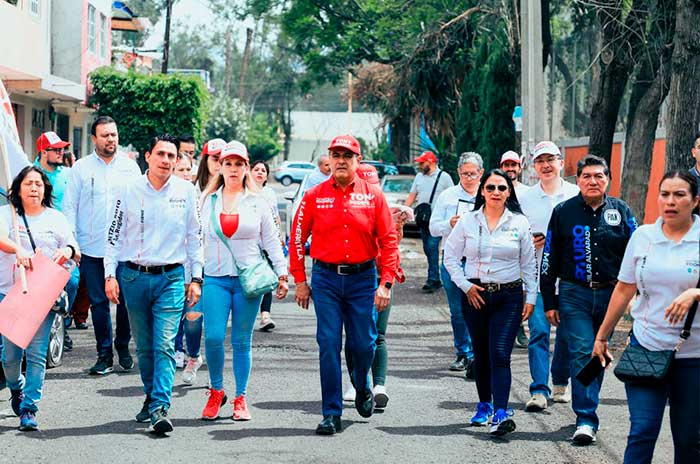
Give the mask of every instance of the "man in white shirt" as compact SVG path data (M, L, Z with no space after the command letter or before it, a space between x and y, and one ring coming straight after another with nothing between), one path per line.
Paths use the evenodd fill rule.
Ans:
M92 154L77 161L71 169L63 201L63 212L73 228L82 253L80 272L84 278L90 303L97 348L97 362L89 371L91 375L104 375L113 371L113 340L109 301L104 292L104 264L105 240L114 192L118 185L128 179L140 176L141 172L136 163L125 155L117 153L119 139L116 122L110 116L100 116L93 123L91 128L92 138L95 150ZM131 336L126 308L123 303L117 305L116 324L116 335L114 343L119 359L120 366L126 370L133 368L134 363L128 347Z
M528 348L529 367L532 379L530 386L531 399L526 403L526 412L537 412L546 409L549 399L555 402L568 402L570 397L568 392L569 370L569 359L565 333L561 325L557 327L555 345L551 365L553 389L549 388L550 358L550 324L545 315L541 294L539 293L533 314L528 321L530 332ZM537 262L541 263L546 232L553 209L556 205L577 195L580 191L577 186L563 180L560 174L564 167L562 154L557 146L551 141L542 141L535 146L533 159L539 182L531 187L519 197L520 204L531 225L537 256Z
M123 185L116 191L111 223L108 231L104 263L105 293L114 304L122 300L126 303L137 347L137 355L146 399L136 421L145 422L150 418L150 431L161 435L172 431L172 424L168 416L176 367L174 348L174 341L185 303L185 284L190 284L187 288L187 301L190 306L196 304L200 297L204 262L201 225L196 191L191 183L173 175L178 153L178 139L165 134L154 138L149 151L145 155L148 166L147 173ZM191 276L191 282L185 282L185 275Z
M442 238L444 243L461 216L473 210L475 199L483 172L483 158L476 152L466 152L461 155L458 164L459 184L443 191L436 200L434 209L431 215L429 226L431 235ZM470 380L474 379L472 366L473 354L472 344L467 325L462 312L462 293L452 280L443 263L440 267L440 272L450 311L456 357L448 368L453 371L466 371L466 377Z
M318 158L317 164L317 168L313 172L309 174L309 178L307 181L306 188L307 190L321 183L330 178L331 174L331 169L330 158L325 153Z
M419 227L424 250L428 264L428 273L427 280L422 289L424 293L433 293L442 286L439 271L439 251L440 237L433 236L428 228L433 204L442 192L455 184L448 174L437 167L437 156L433 153L427 150L414 160L419 165L419 171L413 182L410 192L404 205L411 207L415 202L416 223Z

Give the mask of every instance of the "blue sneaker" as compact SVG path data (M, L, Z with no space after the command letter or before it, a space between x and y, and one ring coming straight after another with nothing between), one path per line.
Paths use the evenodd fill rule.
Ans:
M498 409L491 419L489 426L489 434L497 436L501 436L514 431L516 429L516 425L512 417L514 414L512 409Z
M472 426L481 426L485 425L488 421L489 417L494 413L493 406L490 402L479 402L477 405L477 411L475 415L471 418L470 422Z
M20 416L20 424L19 431L34 431L38 430L38 422L37 424L35 413L31 411L23 410Z
M21 413L20 407L22 402L24 398L23 390L16 390L10 389L11 395L10 402L11 400L11 407L15 415L19 417Z

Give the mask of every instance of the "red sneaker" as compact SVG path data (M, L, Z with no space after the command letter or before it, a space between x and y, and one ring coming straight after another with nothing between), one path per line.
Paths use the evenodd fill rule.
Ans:
M247 421L251 419L251 416L246 403L244 395L240 395L234 399L233 404L233 417L232 417L234 421Z
M207 403L202 413L202 420L214 420L218 418L220 409L222 405L226 403L227 397L223 389L219 391L211 389L206 393L209 397Z

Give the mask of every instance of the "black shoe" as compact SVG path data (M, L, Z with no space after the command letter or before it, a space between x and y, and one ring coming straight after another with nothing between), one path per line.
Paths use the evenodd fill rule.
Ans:
M452 371L462 371L466 369L467 356L463 355L457 355L455 360L449 365L449 370Z
M528 347L529 340L525 332L524 326L521 324L518 331L515 342L515 346L518 348L522 348L523 349Z
M341 431L342 431L342 425L340 416L324 416L323 420L319 423L316 429L315 433L318 435L332 435Z
M11 403L11 407L15 415L19 417L21 413L21 408L20 410L21 403L24 399L24 395L22 390L14 390L10 389L11 395L10 401Z
M434 282L429 282L425 285L422 287L422 291L428 294L433 293L438 290L442 287L442 285L438 280L437 282L433 281Z
M142 407L139 413L135 416L135 420L140 423L144 423L149 421L151 416L149 411L149 407L151 400L150 396L146 396Z
M88 324L85 322L79 322L81 323L76 322L75 325L75 329L78 330L87 330L88 328Z
M356 392L355 403L355 407L358 412L362 417L367 418L371 417L374 411L374 398L373 394L371 390L368 389L363 392L359 391Z
M148 431L155 434L163 435L169 432L172 432L173 428L172 423L168 417L168 410L164 407L160 407L154 411L151 415L151 422Z
M475 380L475 375L473 363L473 359L467 359L466 361L465 374L465 379L471 381Z
M71 352L73 349L73 341L71 337L69 336L67 332L65 332L64 337L64 344L63 348L64 352Z
M113 362L112 358L98 358L96 364L90 369L89 374L92 375L105 375L113 372Z
M132 357L128 349L118 351L119 365L123 370L128 371L134 368L135 364Z

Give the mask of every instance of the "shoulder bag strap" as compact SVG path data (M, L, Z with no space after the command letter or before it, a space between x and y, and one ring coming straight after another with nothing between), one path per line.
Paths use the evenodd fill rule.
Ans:
M440 170L437 177L433 188L431 194L429 201L429 204L433 205L432 204L440 178L444 171Z
M32 235L27 221L26 216L27 215L23 214L21 216L25 225L32 249L35 253L36 251L36 246Z
M698 306L698 302L696 299L693 303L688 312L680 337L683 341L688 339L690 335L691 327L697 311ZM696 287L700 287L700 276L699 278Z
M215 204L217 199L217 195L213 192L211 195L211 205L210 222L216 233L219 238L229 251L230 253L235 267L238 269L237 263L233 252L228 242L227 237L223 233L219 223L216 219L215 208Z

